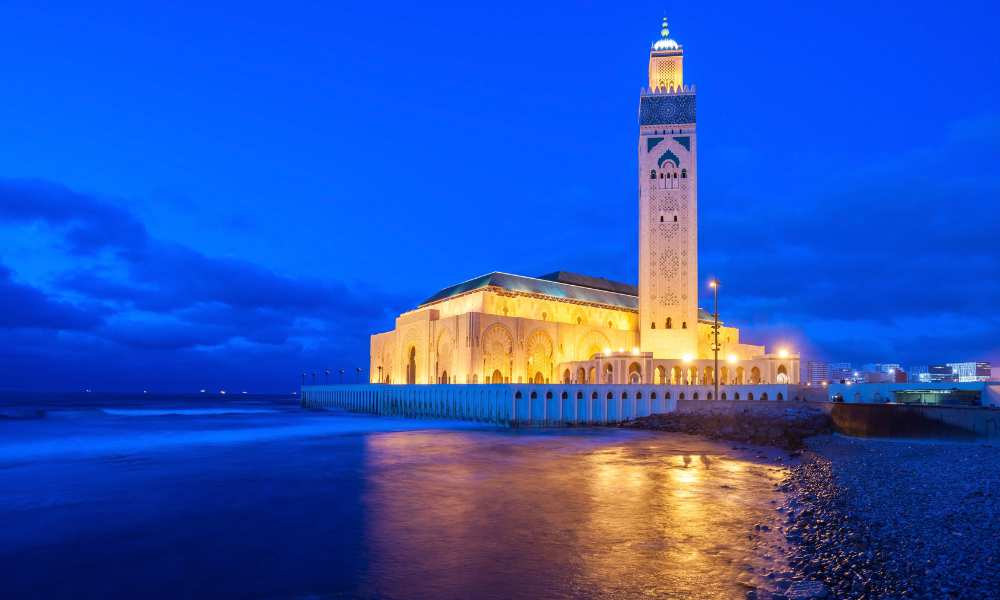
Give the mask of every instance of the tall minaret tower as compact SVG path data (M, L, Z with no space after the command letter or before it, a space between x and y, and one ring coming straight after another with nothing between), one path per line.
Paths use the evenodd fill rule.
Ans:
M695 129L695 89L683 83L683 49L671 37L664 17L660 37L652 46L649 59L649 88L642 90L639 107L639 258L640 347L643 352L651 352L658 358L697 357L698 284L697 265L697 141Z

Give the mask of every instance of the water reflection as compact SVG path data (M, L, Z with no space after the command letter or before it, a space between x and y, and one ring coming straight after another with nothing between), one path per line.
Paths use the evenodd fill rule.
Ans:
M755 523L772 518L773 480L782 476L772 465L733 453L725 446L689 437L628 432L506 433L437 431L388 433L369 436L366 443L366 491L364 501L369 570L362 586L363 594L389 598L425 598L594 597L721 598L744 597L738 581L749 566L763 567L751 554L747 535Z

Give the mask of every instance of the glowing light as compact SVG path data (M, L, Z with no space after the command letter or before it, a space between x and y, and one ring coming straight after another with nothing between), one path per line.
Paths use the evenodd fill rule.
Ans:
M727 357L727 362L730 364L735 364L739 361L737 356L733 354L729 354Z
M780 348L778 354L780 358L787 358L789 355L789 351L785 348Z
M618 350L619 353L624 353L624 348L621 348L621 346Z
M686 364L689 364L692 360L693 358L691 354L684 354L682 357L682 362Z
M633 347L631 353L632 351L632 355L636 356L639 355L639 348L637 347Z
M603 354L606 356L610 356L611 354L611 349L607 347L606 346L603 350Z
M714 289L715 288L718 286L718 282L715 280L711 280L709 283L709 287Z

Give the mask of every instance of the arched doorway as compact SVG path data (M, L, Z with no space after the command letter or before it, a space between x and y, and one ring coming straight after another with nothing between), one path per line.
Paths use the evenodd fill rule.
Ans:
M750 384L760 384L761 380L760 369L756 366L751 369L750 380Z
M544 382L544 378L541 372L537 370L533 378L533 383L538 384L543 384Z
M613 370L613 366L609 363L605 365L604 374L604 382L607 384L612 384L614 375Z
M681 374L681 368L677 366L673 366L671 369L670 382L671 385L676 385L680 384L682 375Z
M580 367L577 371L577 378L576 383L581 384L586 383L586 372L584 368Z
M693 366L688 369L687 378L687 385L696 385L698 382L698 368Z
M502 373L498 370L494 370L494 371L490 379L490 383L499 384L503 383L503 377Z
M567 384L571 383L571 373L569 369L566 369L563 374L563 384Z
M704 369L704 373L702 382L706 385L714 385L714 371L713 367L709 366Z
M591 367L588 374L587 383L592 384L596 384L597 380L596 367Z
M745 372L744 367L741 366L736 368L736 384L740 385L744 384L745 380Z
M440 374L439 379L439 383L443 384L447 384L450 383L449 378L448 372L445 370Z
M406 368L406 380L407 384L415 384L416 376L416 348L411 346L409 349Z
M720 369L719 381L721 385L725 385L729 382L728 380L729 376L728 367L722 366Z
M776 383L781 384L785 384L789 383L789 379L787 371L785 365L780 365L777 370L776 379L775 378Z
M654 382L657 384L666 384L666 369L662 366L657 366L655 370L655 377Z
M641 369L638 363L632 362L628 369L628 382L631 384L641 384Z

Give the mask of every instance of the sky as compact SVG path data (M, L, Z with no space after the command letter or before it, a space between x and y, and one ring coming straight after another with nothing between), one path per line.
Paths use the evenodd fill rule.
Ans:
M4 3L0 46L0 389L181 391L221 387L261 392L294 390L303 371L367 368L368 336L442 287L494 270L535 275L563 269L630 282L637 281L637 104L662 15L685 50L685 80L698 86L700 278L719 277L721 318L742 328L744 342L789 345L806 359L914 364L1000 359L1000 59L993 42L1000 9L992 2L794 2L370 3L20 2Z

